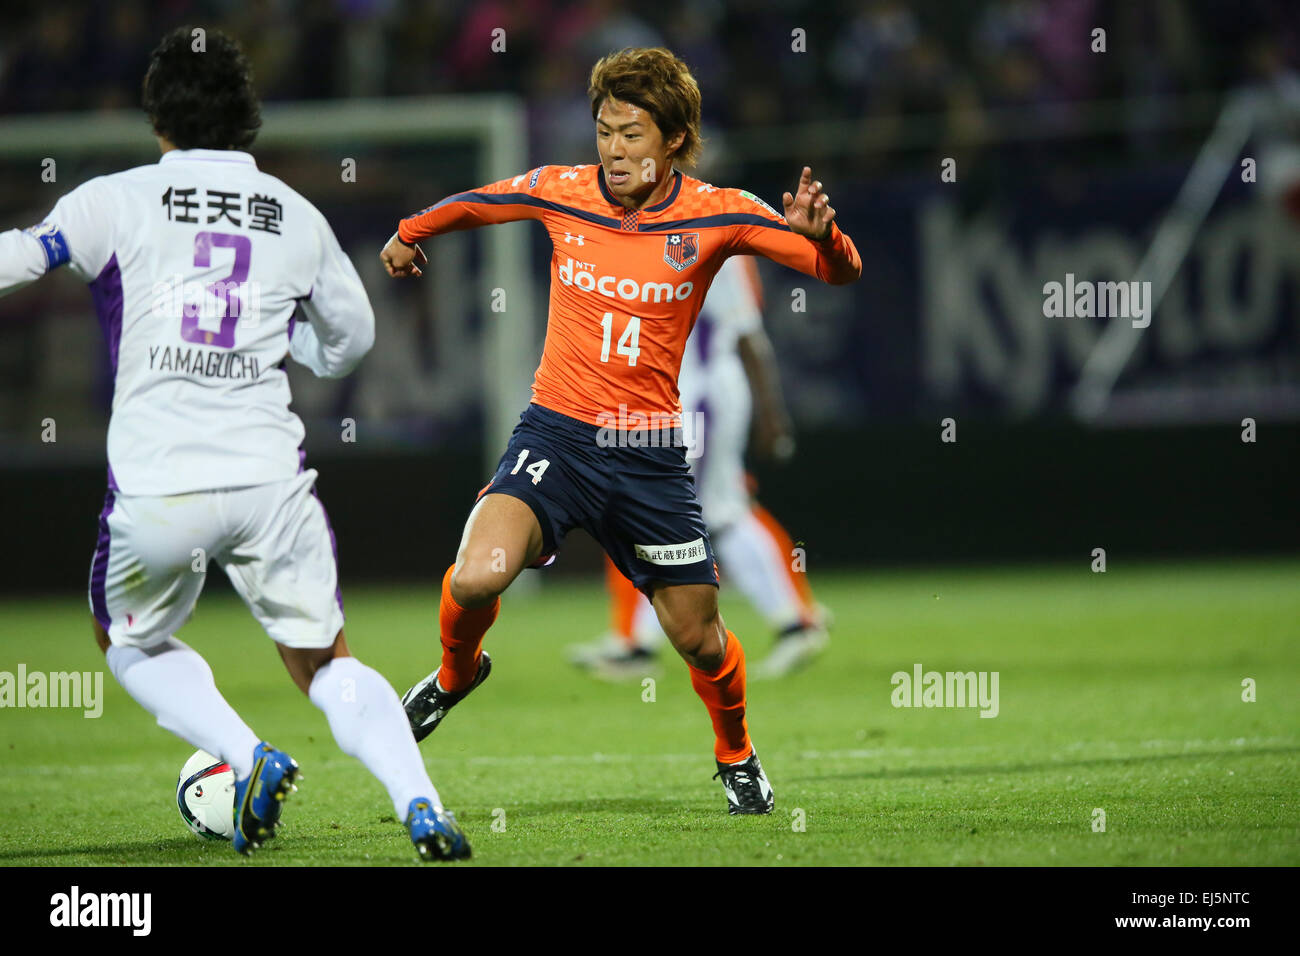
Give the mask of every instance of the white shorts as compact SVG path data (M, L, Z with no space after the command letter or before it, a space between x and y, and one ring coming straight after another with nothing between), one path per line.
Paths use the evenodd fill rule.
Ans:
M744 458L750 429L752 400L747 377L738 356L716 356L705 371L684 362L679 382L683 414L697 414L697 428L702 428L702 454L690 460L705 524L712 534L721 531L740 519L750 510L750 498L746 477Z
M217 561L263 628L275 642L291 648L329 648L344 623L334 540L325 510L312 489L318 472L310 468L291 479L263 485L168 496L135 496L109 491L99 523L99 540L92 563L89 594L92 613L116 645L149 646L174 634L189 619L205 581L208 561Z

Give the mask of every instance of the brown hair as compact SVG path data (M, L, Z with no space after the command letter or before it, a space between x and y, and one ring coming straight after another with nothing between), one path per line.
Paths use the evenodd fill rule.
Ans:
M600 58L592 69L588 91L593 119L597 117L602 101L609 98L633 104L649 112L667 141L680 132L685 134L682 144L672 156L674 163L692 168L697 162L701 148L701 95L697 84L685 63L665 48L627 48Z

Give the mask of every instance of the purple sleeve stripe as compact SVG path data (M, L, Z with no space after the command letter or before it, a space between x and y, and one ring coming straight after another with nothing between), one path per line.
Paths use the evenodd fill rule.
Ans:
M312 495L316 499L321 508L327 526L336 568L336 599L340 612L345 612L341 590L341 579L339 575L338 560L338 550L336 536L327 512L316 491L313 486ZM301 452L302 456L305 462L305 452Z
M115 252L97 278L89 284L97 315L108 347L111 370L115 380L117 370L119 349L122 330L123 308L123 295L120 270Z
M111 489L106 495L104 507L99 518L99 533L92 563L90 586L90 596L93 615L107 633L111 625L111 620L106 604L106 581L110 544L110 535L108 519L114 509L115 495Z

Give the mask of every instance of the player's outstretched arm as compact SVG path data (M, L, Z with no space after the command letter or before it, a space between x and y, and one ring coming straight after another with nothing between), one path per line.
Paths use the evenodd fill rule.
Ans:
M843 284L855 281L861 276L861 261L853 242L835 223L835 211L821 182L814 179L810 167L804 166L795 194L783 193L784 217L749 193L731 191L737 204L730 211L759 215L768 220L767 225L743 224L735 227L730 242L730 252L760 255L831 284Z
M4 295L32 282L49 272L66 265L79 278L88 283L96 277L110 258L116 225L120 221L112 192L104 188L104 179L96 178L82 184L58 200L52 210L41 223L24 230L11 230L0 234L0 295Z
M0 297L41 278L51 266L46 248L31 232L15 229L0 233Z
M565 167L544 166L520 175L448 197L420 212L401 220L395 233L380 253L381 260L389 275L396 278L421 275L427 259L417 244L421 240L445 233L499 223L542 218L545 207L543 197Z

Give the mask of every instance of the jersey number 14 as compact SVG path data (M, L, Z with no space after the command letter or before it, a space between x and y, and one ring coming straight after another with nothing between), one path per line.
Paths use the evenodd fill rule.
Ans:
M617 354L628 356L627 364L634 367L640 352L638 345L640 320L637 316L631 316L626 327L617 342L616 349ZM609 362L613 325L613 312L605 312L601 324L603 332L601 362Z

